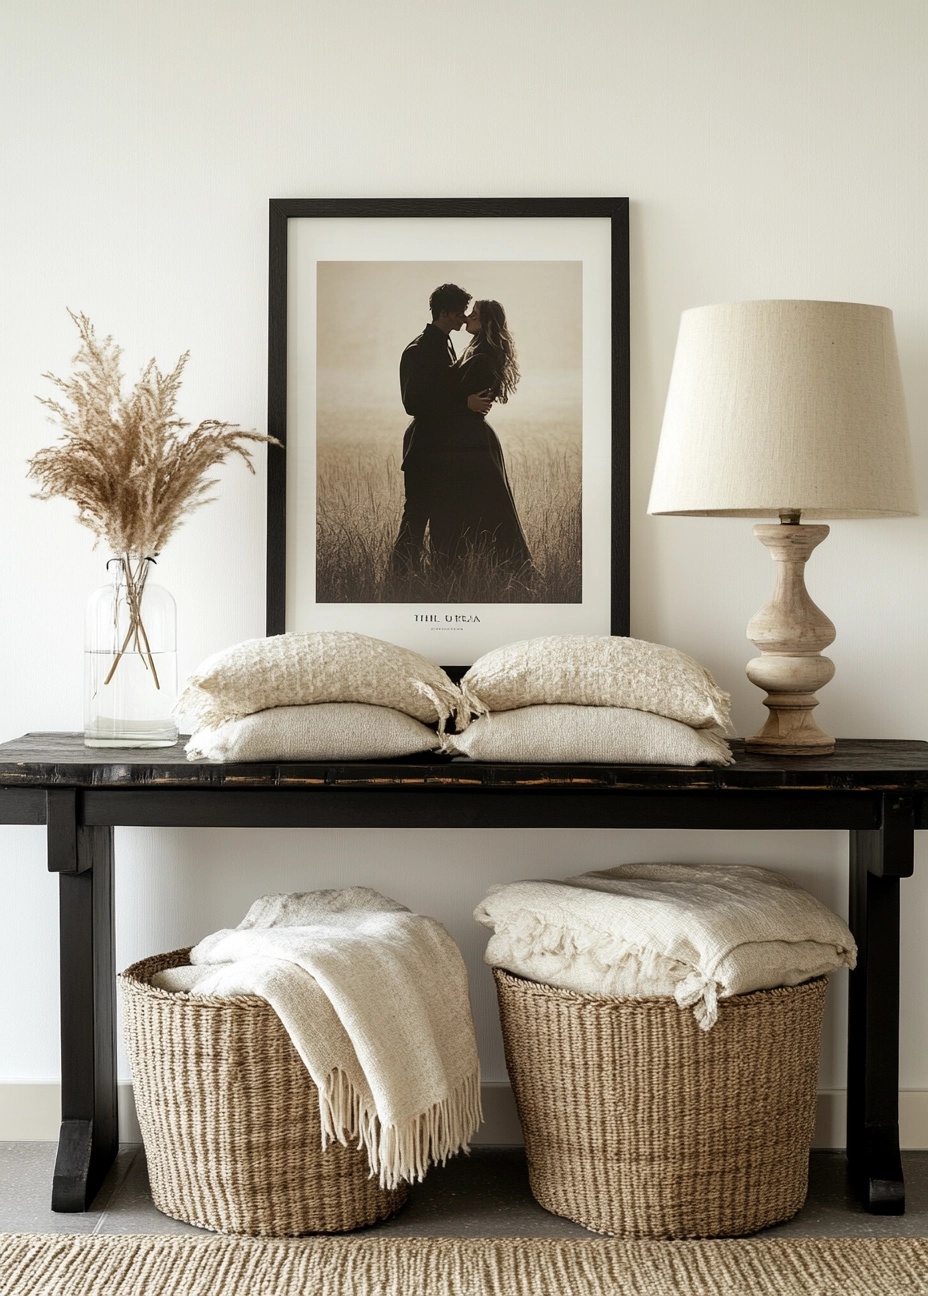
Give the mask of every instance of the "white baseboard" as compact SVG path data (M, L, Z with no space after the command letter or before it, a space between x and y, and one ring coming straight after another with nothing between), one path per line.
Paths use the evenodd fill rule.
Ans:
M847 1103L845 1090L819 1091L818 1097L816 1125L812 1147L821 1148L844 1148L846 1141L845 1127ZM928 1091L918 1090L901 1090L899 1094L899 1112L900 1146L903 1150L928 1150Z
M17 1084L4 1082L0 1087L0 1141L57 1141L60 1121L60 1087L52 1083ZM507 1083L487 1083L482 1086L484 1124L473 1140L474 1145L515 1145L522 1142L522 1133L511 1088ZM813 1146L819 1148L843 1148L845 1144L846 1092L841 1090L819 1092L816 1125ZM928 1090L900 1091L900 1144L906 1150L928 1149ZM118 1105L120 1140L127 1143L142 1142L130 1083L120 1083L118 1087Z
M56 1083L36 1083L30 1084L0 1083L0 1141L57 1141L61 1119L60 1086ZM120 1142L138 1143L142 1141L136 1113L131 1083L119 1083L117 1090L117 1102Z

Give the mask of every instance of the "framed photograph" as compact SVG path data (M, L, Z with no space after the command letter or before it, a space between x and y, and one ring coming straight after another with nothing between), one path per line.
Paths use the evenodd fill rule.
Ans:
M629 383L628 207L627 198L543 199L278 199L270 202L268 431L284 444L268 452L267 634L331 628L356 631L409 647L450 668L463 668L499 644L547 634L628 634L628 505Z

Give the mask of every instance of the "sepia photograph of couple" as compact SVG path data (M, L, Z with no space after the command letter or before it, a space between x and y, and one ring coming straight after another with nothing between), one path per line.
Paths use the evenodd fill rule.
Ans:
M320 260L316 263L315 450L315 598L322 604L579 604L583 598L582 514L583 358L582 263L578 260L432 261Z

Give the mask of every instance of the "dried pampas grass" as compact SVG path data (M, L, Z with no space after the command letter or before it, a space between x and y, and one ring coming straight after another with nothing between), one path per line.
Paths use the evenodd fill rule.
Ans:
M212 468L237 454L254 473L249 443L279 441L230 423L209 419L194 427L176 416L176 401L189 351L181 355L172 371L164 375L153 359L146 365L135 388L126 396L122 393L121 350L109 335L100 342L87 316L69 311L81 338L72 376L66 380L49 373L42 375L62 393L59 399L37 397L63 430L59 443L38 452L29 462L28 474L40 484L39 499L61 496L77 504L78 520L110 545L116 555L156 556L187 515L216 498L210 492L218 479L205 476Z
M62 393L59 399L37 397L63 430L59 443L38 452L29 462L27 474L40 483L39 499L63 497L76 503L79 521L108 543L117 559L120 590L114 609L114 631L119 622L119 600L125 600L127 613L104 684L108 684L126 652L137 653L150 672L155 690L161 687L143 617L143 599L150 564L187 515L216 498L209 493L217 481L205 474L232 455L239 455L253 474L254 468L248 443L281 442L230 423L207 419L194 428L176 415L176 401L189 351L181 355L172 371L164 375L151 359L128 397L122 392L121 350L109 335L100 343L87 316L69 311L81 338L72 376L66 380L49 373L42 375Z

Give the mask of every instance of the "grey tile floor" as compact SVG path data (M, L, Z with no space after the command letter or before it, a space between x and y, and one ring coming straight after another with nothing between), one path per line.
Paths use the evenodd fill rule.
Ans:
M401 1236L498 1236L547 1237L592 1236L583 1227L545 1212L531 1197L522 1148L479 1148L431 1171L423 1184L414 1186L409 1203L392 1219L376 1227L378 1231ZM48 1207L56 1147L53 1143L0 1142L0 1232L129 1233L198 1233L202 1231L158 1213L151 1200L144 1151L139 1145L124 1145L91 1210L82 1214L55 1214ZM928 1151L904 1153L908 1208L904 1216L882 1217L866 1214L847 1192L843 1155L830 1152L811 1153L809 1194L803 1210L791 1221L766 1231L766 1236L928 1236Z

